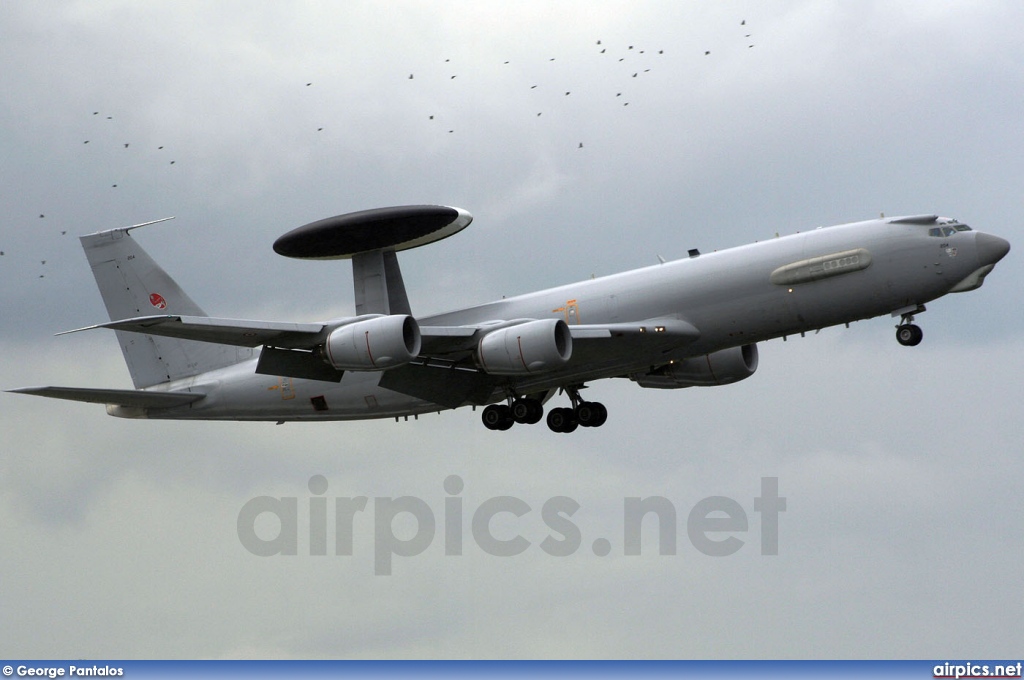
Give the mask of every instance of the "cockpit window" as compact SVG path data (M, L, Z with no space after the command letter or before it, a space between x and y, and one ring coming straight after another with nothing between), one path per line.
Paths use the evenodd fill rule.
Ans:
M971 231L971 228L968 226L963 224L959 224L954 226L955 231Z
M956 229L948 226L946 227L936 227L929 229L929 236L936 237L947 237L959 230L964 231L970 230L969 227L962 229Z

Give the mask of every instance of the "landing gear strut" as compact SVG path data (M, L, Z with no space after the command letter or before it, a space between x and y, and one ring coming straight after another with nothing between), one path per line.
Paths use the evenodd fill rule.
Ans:
M491 404L484 409L482 415L482 422L489 430L509 430L515 422L511 407L505 404Z
M564 388L572 403L572 407L563 407L551 409L548 413L546 420L548 426L553 432L566 433L574 431L579 427L598 427L606 422L608 413L606 407L599 402L583 401L578 393L581 385ZM532 397L516 397L509 394L508 403L491 404L484 408L481 417L484 426L491 430L509 430L514 423L526 424L536 424L544 417L544 408L540 400Z
M490 430L508 430L514 423L527 424L535 424L542 419L544 412L542 403L537 399L526 397L515 398L509 397L509 404L492 404L483 409L482 422Z
M915 346L919 344L923 337L923 332L921 328L913 324L902 324L897 327L897 340L901 345L908 346Z
M598 427L604 424L607 419L607 409L601 402L595 402L583 401L579 394L580 386L565 387L572 403L572 408L557 408L550 411L547 418L548 428L555 432L566 433L574 431L578 426L587 427Z
M914 319L914 312L901 314L901 323L897 326L896 335L897 341L904 346L915 346L919 344L923 337L923 332L921 328L913 323ZM922 307L914 311L923 311Z

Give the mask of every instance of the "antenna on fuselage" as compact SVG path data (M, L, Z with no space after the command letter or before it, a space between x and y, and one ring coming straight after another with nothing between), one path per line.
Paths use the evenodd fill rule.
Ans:
M473 216L466 210L447 206L413 205L381 208L345 214L320 220L290 231L274 241L274 251L283 256L304 259L351 259L353 263L353 278L356 314L412 314L395 252L435 242L460 231L470 224Z

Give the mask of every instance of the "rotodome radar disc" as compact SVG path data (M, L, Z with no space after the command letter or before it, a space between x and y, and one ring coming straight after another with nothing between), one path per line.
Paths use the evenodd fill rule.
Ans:
M471 213L455 207L428 205L413 205L380 208L344 214L313 222L288 232L274 242L274 251L283 256L305 259L347 259L361 253L383 250L399 251L417 247L446 238L468 226L472 220Z

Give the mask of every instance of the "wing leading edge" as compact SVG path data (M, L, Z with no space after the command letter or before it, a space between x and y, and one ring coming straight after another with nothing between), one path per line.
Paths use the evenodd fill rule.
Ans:
M273 322L179 315L152 315L97 324L64 333L101 328L245 347L264 346L255 372L333 382L339 382L344 374L321 361L312 350L323 343L335 324ZM493 330L535 320L531 318L454 326L421 326L422 348L417 362L381 372L380 387L452 408L468 403L488 404L496 390L509 382L507 377L489 374L476 366L473 357L480 339ZM533 390L545 389L635 362L638 357L645 357L692 342L700 337L700 331L687 321L672 318L608 324L580 324L568 326L574 343L571 362L564 370L538 373L514 379L515 386ZM32 387L11 391L48 397L142 408L168 408L187 404L202 398L203 394L53 387Z
M495 328L504 326L509 322L497 322L490 324L455 326L421 326L423 345L421 361L383 372L379 383L381 387L452 408L467 404L483 405L492 400L495 391L507 383L507 378L489 374L475 367L472 361L472 354L482 335ZM628 365L641 357L649 357L659 352L691 343L700 337L700 331L688 322L677 319L655 319L632 323L569 325L573 341L572 361L564 370L522 376L514 380L517 389L533 391L545 390L590 375L593 371L614 373L614 368Z
M108 322L63 332L58 335L94 329L103 328L213 343L249 347L264 345L288 348L310 348L323 341L325 335L326 323L297 323L257 321L196 316L168 315L153 315Z

